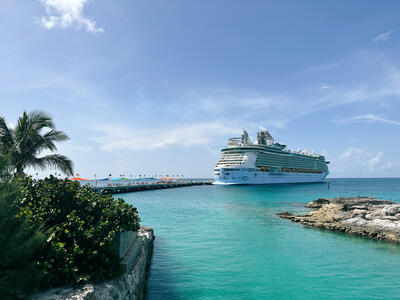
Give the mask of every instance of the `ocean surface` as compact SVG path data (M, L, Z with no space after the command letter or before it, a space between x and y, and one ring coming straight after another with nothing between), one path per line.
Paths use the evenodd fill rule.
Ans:
M330 190L326 183L253 186L199 186L140 192L117 195L138 208L142 224L154 228L156 237L147 288L147 299L384 299L400 298L400 246L306 227L277 217L276 212L288 211L296 213L307 211L302 205L320 197L332 197L366 195L400 202L400 179L330 179Z

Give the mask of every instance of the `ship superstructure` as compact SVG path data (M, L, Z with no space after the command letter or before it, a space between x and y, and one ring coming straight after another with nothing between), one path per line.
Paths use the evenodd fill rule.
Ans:
M323 181L329 173L325 157L314 153L309 153L305 150L290 151L286 149L286 145L274 142L274 139L266 129L262 129L257 135L256 141L252 143L247 132L244 130L241 137L233 138L229 139L227 147L223 148L221 157L214 169L214 176L215 184L256 184L289 183L320 182Z

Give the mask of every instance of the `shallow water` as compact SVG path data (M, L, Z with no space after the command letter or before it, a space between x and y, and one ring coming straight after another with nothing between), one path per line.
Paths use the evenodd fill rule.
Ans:
M400 179L332 179L329 191L326 183L265 186L199 186L131 193L118 195L138 208L143 224L154 228L156 237L153 257L147 284L147 299L154 299L279 299L318 299L395 298L399 296L400 284L400 246L306 227L277 217L276 212L284 211L297 212L305 211L301 204L323 197L368 195L400 202Z

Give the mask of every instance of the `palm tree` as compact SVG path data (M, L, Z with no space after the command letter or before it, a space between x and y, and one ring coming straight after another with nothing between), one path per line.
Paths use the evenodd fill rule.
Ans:
M37 156L43 151L46 150L53 152L57 150L56 143L63 142L70 138L62 131L55 130L55 125L51 117L46 113L42 111L34 111L27 113L25 110L23 114L18 120L17 124L14 129L8 127L4 118L0 116L0 153L9 156L11 161L11 165L18 174L22 173L26 167L38 168L43 170L47 167L54 167L58 168L67 175L73 175L73 162L65 156L58 154L52 154L40 157ZM47 132L42 132L47 128Z

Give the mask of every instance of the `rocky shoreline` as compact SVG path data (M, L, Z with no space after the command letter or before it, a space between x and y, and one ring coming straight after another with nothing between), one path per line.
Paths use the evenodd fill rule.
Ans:
M381 200L371 197L363 197L359 196L352 198L320 198L305 205L305 206L314 210L303 215L294 215L288 212L276 213L279 217L291 220L293 222L297 222L307 226L314 227L326 230L341 232L352 235L383 241L400 243L400 204L385 200Z

